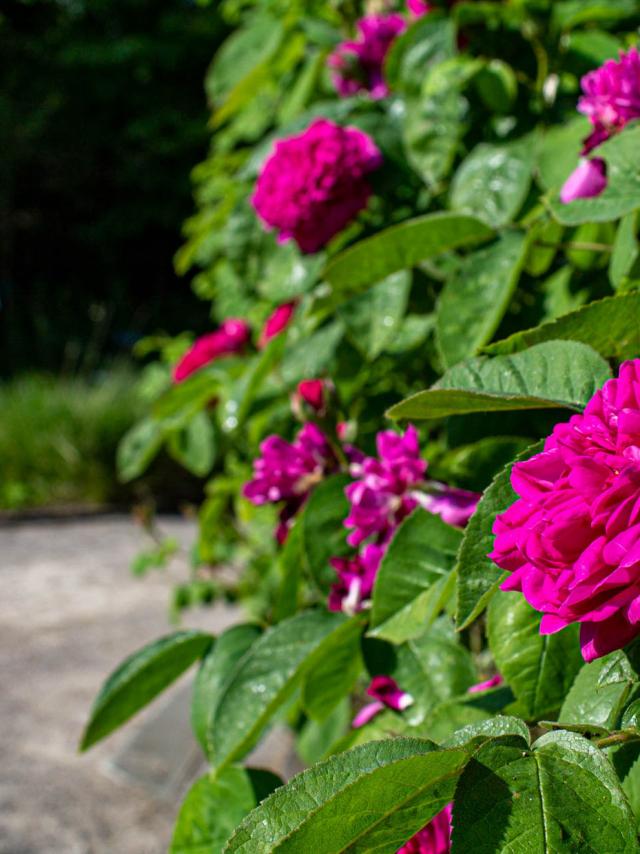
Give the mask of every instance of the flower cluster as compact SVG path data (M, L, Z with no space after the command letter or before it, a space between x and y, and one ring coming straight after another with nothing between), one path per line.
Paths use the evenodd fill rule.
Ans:
M243 487L243 495L255 505L284 502L276 537L281 544L286 538L292 519L304 503L310 492L337 464L333 452L325 435L315 424L308 423L298 433L294 441L290 443L275 434L270 436L260 444L261 456L254 461L254 477Z
M266 225L277 230L280 242L293 238L304 253L316 252L338 233L346 227L367 204L372 191L366 176L381 166L382 160L379 150L368 135L353 127L341 127L326 119L317 119L302 134L279 141L261 171L252 200L255 210Z
M640 633L640 418L640 359L623 364L618 378L610 380L592 398L584 412L555 427L542 452L512 468L511 482L520 499L495 520L495 547L490 557L510 574L501 588L520 591L534 608L543 613L540 629L542 634L552 634L575 622L581 623L581 646L584 659L590 661L625 645Z
M447 854L451 851L452 815L452 805L449 804L429 822L427 826L420 831L399 849L397 854Z
M560 196L562 203L568 203L576 199L596 197L607 187L606 164L602 158L586 159L587 155L614 134L620 132L630 120L640 118L640 52L633 46L627 53L621 52L619 60L608 60L601 67L590 72L581 79L583 94L578 103L578 109L591 120L593 130L585 141L580 163L564 184Z
M399 524L419 505L438 515L449 524L463 527L474 512L479 496L475 493L448 487L435 481L424 481L428 463L421 458L417 430L410 425L404 434L387 431L380 432L377 437L377 457L365 457L351 464L350 472L357 479L345 489L350 503L350 511L344 523L350 531L347 537L348 544L362 551L352 560L333 559L331 563L338 575L338 580L332 588L329 600L330 609L353 613L366 607L382 557Z
M328 65L333 71L333 82L340 97L348 97L363 91L367 92L375 99L387 97L389 90L383 75L383 66L386 55L393 42L406 28L406 20L399 14L365 16L357 22L358 35L356 39L342 42L328 58Z
M248 324L243 319L228 319L215 331L198 338L174 368L173 375L174 382L179 383L183 381L197 370L224 356L242 351L249 340L250 332Z

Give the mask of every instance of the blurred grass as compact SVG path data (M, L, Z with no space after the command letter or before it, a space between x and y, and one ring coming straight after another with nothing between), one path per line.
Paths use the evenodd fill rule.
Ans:
M10 510L66 504L101 505L121 501L125 496L123 486L117 482L115 467L116 448L122 436L144 411L144 404L139 393L136 373L130 368L116 367L93 378L65 378L43 375L25 375L0 384L0 509Z

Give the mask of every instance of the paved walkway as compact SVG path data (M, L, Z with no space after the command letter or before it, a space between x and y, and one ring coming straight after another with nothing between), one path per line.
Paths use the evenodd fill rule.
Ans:
M90 705L105 675L130 652L172 629L168 622L169 594L174 581L184 577L185 567L180 565L137 579L131 576L128 563L147 539L127 517L107 517L73 522L38 522L0 528L0 675L0 854L159 854L167 850L177 806L174 782L154 790L146 767L139 773L139 758L160 727L174 726L176 744L185 744L185 776L195 772L199 761L188 735L185 680L177 685L172 696L159 699L124 728L84 755L78 756L76 748ZM189 615L184 622L217 632L238 619L236 611L222 606ZM167 519L160 526L186 545L194 538L193 526L179 519ZM160 766L158 776L166 783Z

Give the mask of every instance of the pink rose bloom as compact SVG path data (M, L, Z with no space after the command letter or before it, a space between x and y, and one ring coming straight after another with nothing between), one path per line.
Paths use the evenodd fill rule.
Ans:
M468 689L468 693L478 693L501 685L504 683L504 679L501 674L497 674L487 680L476 684L472 686Z
M291 321L295 311L296 305L295 300L278 306L267 319L261 332L258 343L258 348L263 349L270 340L278 335L288 326Z
M421 17L429 13L434 8L432 4L423 0L407 0L407 8L410 14L415 17Z
M594 128L594 134L586 141L587 149L590 150L609 136L623 129L628 122L640 117L640 55L636 47L632 47L628 52L621 52L619 60L608 60L599 68L589 73L582 78L581 84L584 95L579 99L578 110L589 118Z
M449 854L451 847L451 832L452 806L450 803L439 813L420 831L399 850L396 854Z
M494 525L495 547L490 557L510 574L501 589L521 591L529 603L542 614L540 633L550 635L577 621L581 626L580 639L583 658L588 662L626 645L640 633L640 359L623 363L618 378L607 381L580 414L557 426L546 441L543 452L512 467L511 484L520 498L505 512L498 516Z
M401 690L394 679L384 674L373 678L367 690L368 695L374 698L374 702L366 705L357 714L352 723L353 728L359 728L371 720L385 708L389 708L398 711L402 711L410 706L413 702L413 696Z
M250 330L248 324L242 319L228 319L222 323L218 330L198 338L176 365L173 372L173 379L175 383L180 383L196 371L221 357L241 351L249 341Z
M243 495L255 505L284 502L276 537L280 543L284 542L293 518L303 504L310 492L337 465L334 456L326 437L316 425L308 423L301 429L292 443L276 435L269 436L260 446L261 456L254 461L254 478L243 486Z
M252 202L258 215L268 227L275 229L281 242L294 239L304 253L316 252L347 226L367 204L372 192L366 176L382 164L381 154L371 138L360 130L352 127L343 128L325 119L317 119L301 134L277 142L271 155L265 163L258 179Z
M377 435L378 458L366 457L363 461L352 466L352 472L359 478L344 490L351 505L351 510L344 523L345 527L353 529L346 539L350 545L357 546L371 537L376 537L379 543L388 542L399 523L414 510L418 503L410 494L410 489L422 482L428 464L420 456L417 430L410 425L403 435L390 431L383 431Z
M422 507L430 512L440 516L444 522L455 527L465 527L471 517L475 511L481 495L477 493L437 483L433 480L431 484L432 488L439 487L438 491L431 493L412 493Z
M358 34L356 40L343 41L328 58L328 65L333 71L333 82L340 97L348 97L362 91L368 92L374 99L384 98L390 93L383 76L384 61L393 41L406 29L406 20L399 14L371 15L364 17L357 22Z
M370 599L376 577L385 549L374 544L369 544L354 558L332 558L329 563L335 569L339 580L332 585L329 596L328 607L330 611L341 611L350 615L360 612L370 603Z
M607 186L606 167L605 161L599 158L581 159L580 163L567 179L560 192L560 199L565 205L577 199L590 198L600 195Z

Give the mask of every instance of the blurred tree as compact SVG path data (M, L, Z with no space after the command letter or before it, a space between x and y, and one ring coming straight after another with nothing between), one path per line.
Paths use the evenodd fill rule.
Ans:
M207 107L202 82L208 64L225 31L214 5L207 9L189 0L5 0L0 11L0 152L0 372L6 375L24 367L91 367L103 352L128 346L134 338L159 326L175 331L207 321L185 282L176 281L171 259L180 242L180 225L192 208L189 172L207 151Z

